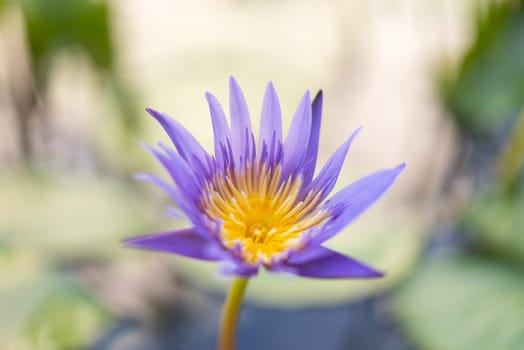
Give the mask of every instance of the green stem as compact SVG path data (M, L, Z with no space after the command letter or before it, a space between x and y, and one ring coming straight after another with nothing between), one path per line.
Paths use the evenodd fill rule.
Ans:
M235 350L235 334L238 316L246 287L248 282L248 278L236 278L232 283L223 308L219 333L218 350Z

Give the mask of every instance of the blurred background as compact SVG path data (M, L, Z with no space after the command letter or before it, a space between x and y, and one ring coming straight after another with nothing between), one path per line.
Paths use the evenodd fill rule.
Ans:
M233 74L243 87L253 118L258 119L265 84L272 79L281 99L285 128L304 90L324 90L324 112L320 150L322 163L355 128L365 127L350 151L337 188L373 171L407 161L408 167L382 200L328 245L387 272L386 278L376 281L321 281L262 274L250 283L239 332L239 349L518 350L524 348L524 175L524 0L449 0L214 0L177 1L163 0L1 0L0 9L0 349L189 350L214 348L218 318L228 280L216 275L217 266L178 257L123 248L120 240L145 233L184 227L188 222L163 215L170 203L164 192L133 179L134 172L164 173L135 141L168 140L160 128L143 110L151 106L180 120L208 149L212 148L212 129L203 93L209 89L227 106L227 78Z

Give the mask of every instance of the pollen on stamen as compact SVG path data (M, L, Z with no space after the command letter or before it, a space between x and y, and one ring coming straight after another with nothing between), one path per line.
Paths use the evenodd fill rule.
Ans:
M208 217L213 220L220 220L222 224L219 238L226 249L241 249L243 260L250 264L267 264L290 249L296 247L302 233L314 227L324 224L330 216L320 205L322 197L320 193L310 190L304 198L300 196L302 189L303 180L301 176L290 177L281 181L281 165L271 166L261 161L252 161L244 164L242 169L235 170L228 168L224 172L218 173L204 186L204 192L202 196L201 207Z

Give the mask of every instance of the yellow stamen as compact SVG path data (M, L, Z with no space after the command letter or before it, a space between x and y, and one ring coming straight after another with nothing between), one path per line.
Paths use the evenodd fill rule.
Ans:
M242 249L242 258L249 264L270 263L271 259L294 247L302 233L313 227L321 225L327 221L329 213L320 207L321 196L319 192L311 191L303 199L299 198L303 182L301 177L290 177L281 182L281 166L271 167L262 162L247 163L241 171L226 170L221 174L216 174L212 180L206 183L201 203L202 210L213 220L219 220L223 223L220 234L220 238L226 248L232 249L239 243Z

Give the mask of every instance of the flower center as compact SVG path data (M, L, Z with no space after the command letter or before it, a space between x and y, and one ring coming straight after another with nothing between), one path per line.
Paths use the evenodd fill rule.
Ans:
M234 249L240 245L243 260L248 263L253 264L263 263L268 264L271 260L297 245L302 233L325 223L329 215L320 205L320 193L316 192L309 193L301 198L302 181L301 177L291 177L282 182L280 165L273 168L262 162L252 164L248 163L241 171L225 170L223 174L217 173L211 181L207 182L202 196L201 207L208 217L213 220L220 220L222 224L220 238L224 246L228 249Z
M254 223L247 228L245 232L246 237L252 239L254 243L265 243L267 236L268 230L266 227L259 223Z

